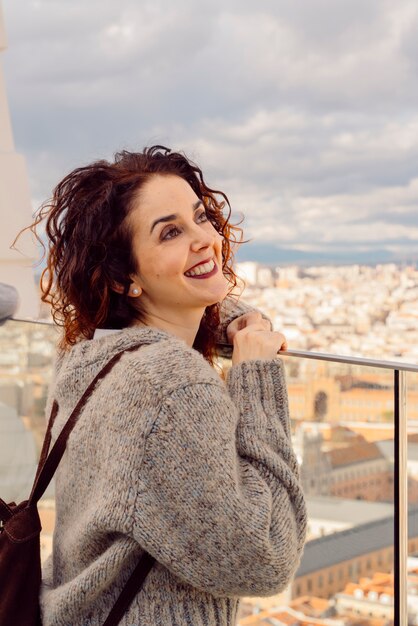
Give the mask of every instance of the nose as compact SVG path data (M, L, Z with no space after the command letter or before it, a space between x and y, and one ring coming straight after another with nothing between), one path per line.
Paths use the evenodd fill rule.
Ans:
M192 236L191 247L192 251L196 252L202 249L207 248L214 248L218 239L221 239L221 237L217 231L213 229L213 232L208 231L196 225Z

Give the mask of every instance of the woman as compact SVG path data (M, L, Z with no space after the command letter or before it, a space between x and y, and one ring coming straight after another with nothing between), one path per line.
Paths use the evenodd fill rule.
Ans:
M206 186L200 169L183 156L156 145L142 153L119 153L113 163L102 161L74 170L56 187L52 201L41 210L34 227L45 217L49 242L48 263L43 282L43 300L52 303L55 319L64 330L55 379L49 395L58 401L59 411L54 430L55 437L93 377L117 352L134 346L96 387L68 441L66 451L56 474L56 520L53 553L45 569L41 601L45 626L101 625L144 550L157 560L120 624L126 625L227 626L235 624L240 596L269 596L285 588L299 563L306 532L306 510L299 482L297 462L291 446L287 398L282 362L275 355L287 346L282 334L271 330L268 320L227 296L237 282L232 267L231 247L236 230L222 212L227 197ZM216 341L232 343L232 367L225 382L212 366Z

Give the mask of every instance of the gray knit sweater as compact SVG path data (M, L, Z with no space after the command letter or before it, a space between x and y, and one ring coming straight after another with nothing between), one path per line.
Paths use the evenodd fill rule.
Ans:
M125 354L108 376L100 382L80 416L56 475L56 522L53 552L45 567L41 598L44 626L101 626L123 585L145 549L157 560L120 626L230 626L235 625L240 596L266 596L276 594L286 586L299 565L306 532L306 510L298 476L298 465L290 441L288 406L283 366L280 359L247 361L231 367L226 384L200 354L175 336L151 327L135 327L98 339L80 342L61 360L50 395L56 397L60 408L54 430L55 438L80 396L98 371L116 352L139 343L139 349ZM248 309L240 304L223 324Z

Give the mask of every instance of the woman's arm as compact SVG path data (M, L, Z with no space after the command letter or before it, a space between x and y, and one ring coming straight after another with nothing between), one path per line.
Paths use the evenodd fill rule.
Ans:
M205 382L186 385L172 392L165 400L147 440L141 471L141 491L137 498L138 525L134 530L135 537L146 550L182 580L198 588L216 595L273 595L285 588L298 566L304 544L307 518L304 498L299 481L297 460L291 447L287 397L283 366L279 359L247 361L233 366L228 374L227 385Z

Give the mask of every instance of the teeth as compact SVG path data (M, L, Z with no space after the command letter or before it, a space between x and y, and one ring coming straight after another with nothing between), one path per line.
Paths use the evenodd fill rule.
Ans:
M186 276L195 276L205 274L210 272L214 269L215 265L213 259L208 262L204 264L198 266L190 270L185 273Z

